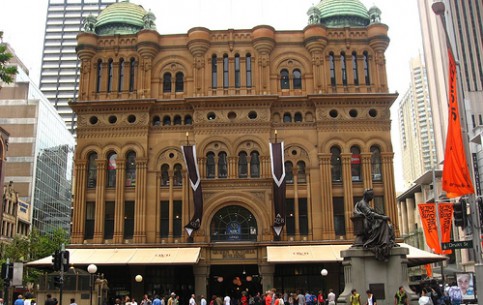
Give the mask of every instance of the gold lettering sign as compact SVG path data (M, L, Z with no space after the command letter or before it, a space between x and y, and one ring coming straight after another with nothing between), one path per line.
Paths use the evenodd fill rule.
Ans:
M229 260L252 259L256 259L257 257L257 252L255 249L251 249L233 250L227 249L229 250L212 250L211 253L211 258L214 260Z

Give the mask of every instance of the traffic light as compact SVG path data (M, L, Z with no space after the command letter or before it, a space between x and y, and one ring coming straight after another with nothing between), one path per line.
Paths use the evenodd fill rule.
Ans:
M52 254L52 264L54 271L59 271L61 270L62 258L61 256L62 252L57 250Z
M59 276L54 276L53 281L54 279L54 287L59 288L62 286L62 278Z
M3 263L1 266L1 278L5 280L11 280L13 277L13 264L9 263Z
M465 199L460 199L458 203L454 203L453 206L453 210L454 222L455 226L462 227L460 228L465 229L466 225L466 210L467 212L466 204L467 204Z

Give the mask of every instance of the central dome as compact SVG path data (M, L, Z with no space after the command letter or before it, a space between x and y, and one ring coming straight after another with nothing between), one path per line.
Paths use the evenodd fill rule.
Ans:
M320 22L329 27L359 26L367 26L370 21L368 12L363 3L359 0L322 0L316 7L320 13Z
M108 6L101 12L97 18L97 21L95 25L96 33L99 35L124 34L133 34L143 29L144 25L143 17L147 14L146 10L140 5L135 4L128 1L122 1L124 2L114 3Z

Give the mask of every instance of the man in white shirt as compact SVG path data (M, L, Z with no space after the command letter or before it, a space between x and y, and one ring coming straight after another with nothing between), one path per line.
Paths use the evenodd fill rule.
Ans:
M329 291L327 299L329 305L335 305L335 299L336 297L334 291L333 293L333 289L329 289Z
M195 294L192 294L190 299L189 301L189 305L197 305L195 299Z
M231 299L229 295L226 295L224 299L224 305L230 305Z
M207 302L204 296L202 295L201 294L200 301L200 305L207 305Z

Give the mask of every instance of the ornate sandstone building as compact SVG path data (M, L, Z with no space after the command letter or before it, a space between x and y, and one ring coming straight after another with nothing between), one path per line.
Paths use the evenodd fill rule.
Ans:
M71 256L71 263L81 266L95 263L118 294L167 293L174 291L183 297L189 293L239 296L241 289L252 293L274 287L290 292L298 288L314 290L333 288L342 291L343 269L337 252L350 246L354 236L351 219L354 203L361 198L364 188L374 188L375 208L397 221L390 126L390 107L398 95L388 92L384 54L389 42L387 26L380 22L380 11L374 7L368 11L359 0L341 1L323 0L309 10L309 24L303 29L280 31L266 25L245 29L214 30L198 27L177 35L164 35L156 31L154 15L135 3L123 2L110 5L96 17L87 17L84 31L77 36L77 53L82 65L78 101L70 104L78 118ZM279 238L273 232L274 206L269 143L283 142L286 177L285 225ZM204 205L200 228L190 237L183 228L194 214L193 197L181 145L195 145ZM330 277L321 278L321 268L328 270ZM135 283L135 275L143 275L142 283Z

